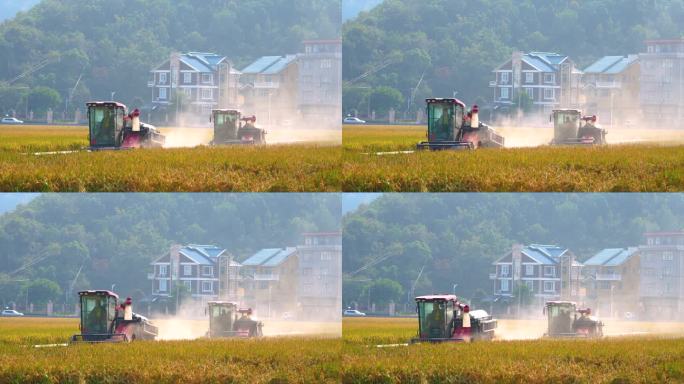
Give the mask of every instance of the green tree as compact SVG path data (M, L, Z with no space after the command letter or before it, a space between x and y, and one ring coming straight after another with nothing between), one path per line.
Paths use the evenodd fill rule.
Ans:
M384 114L388 112L392 108L396 109L402 106L404 98L400 91L391 87L385 86L381 86L374 89L373 90L370 96L370 101L371 109L379 113Z
M29 303L32 303L41 305L46 304L49 300L55 301L61 298L62 291L59 285L55 282L48 279L40 278L26 283L22 290L22 296L27 297Z
M28 102L29 110L40 113L45 113L49 109L53 109L60 105L62 101L61 97L57 91L51 88L42 86L32 88L28 95Z
M380 278L370 284L367 288L367 295L369 292L371 302L382 305L386 305L392 302L396 302L400 301L403 293L403 287L397 282L387 278Z

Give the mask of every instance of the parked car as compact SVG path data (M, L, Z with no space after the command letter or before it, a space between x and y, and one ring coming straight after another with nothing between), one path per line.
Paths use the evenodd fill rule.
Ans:
M24 314L19 312L15 310L7 309L6 309L2 311L0 315L3 316L24 316Z
M358 316L366 316L366 314L357 310L351 309L347 309L343 312L343 316L347 316L351 317Z
M25 123L21 120L17 119L13 117L3 117L0 121L0 123L7 124L22 124Z
M367 122L356 117L352 117L350 116L345 118L344 117L343 123L348 124L364 124Z

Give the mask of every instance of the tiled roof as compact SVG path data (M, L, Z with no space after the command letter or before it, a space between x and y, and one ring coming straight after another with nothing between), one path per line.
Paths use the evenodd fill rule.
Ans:
M607 249L604 249L592 257L588 260L584 262L584 265L591 266L616 266L620 265L637 253L638 249L636 248L611 248Z
M592 73L597 74L601 73L610 74L615 74L619 73L623 71L638 59L636 55L632 55L627 57L621 56L605 56L595 62L588 67L583 71L586 73Z
M250 257L246 260L242 262L242 266L257 266L274 267L279 265L289 257L296 253L296 248L276 248L262 249Z
M280 73L283 70L296 59L296 55L289 55L285 56L265 56L258 59L246 67L241 72L245 74L265 74L267 75Z

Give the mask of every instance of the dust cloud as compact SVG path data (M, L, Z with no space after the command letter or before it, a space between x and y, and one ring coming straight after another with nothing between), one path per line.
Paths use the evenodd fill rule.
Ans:
M549 145L553 138L553 127L548 121L544 122L540 120L522 118L520 119L501 119L490 126L505 138L505 147L510 148L533 147ZM599 119L599 125L608 131L606 138L608 145L629 144L644 144L677 145L684 144L684 130L678 129L648 128L649 124L637 121L633 121L629 126L613 126L602 124Z
M262 315L255 309L251 318L263 322L263 337L303 337L336 338L341 337L342 333L341 319L339 317L341 310L334 310L327 308L322 308L315 310L313 315L308 317L303 314L295 315L298 313L296 305L279 307L279 312L271 318ZM159 329L157 340L191 340L206 337L209 329L209 318L206 304L192 301L182 305L177 315L173 316L158 314L150 316L151 320ZM267 303L260 300L255 308L267 308ZM291 319L283 319L284 312L291 315ZM274 293L274 302L283 303ZM245 304L237 306L241 308L251 308Z

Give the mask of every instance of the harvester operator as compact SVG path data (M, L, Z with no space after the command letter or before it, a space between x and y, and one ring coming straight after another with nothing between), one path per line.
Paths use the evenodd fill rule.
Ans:
M426 317L426 321L428 326L428 330L437 329L442 329L444 323L443 312L440 305L435 304L431 313Z
M106 321L106 309L104 304L102 300L98 299L94 307L89 314L88 319L88 329L92 332L105 333L106 330L104 325Z

